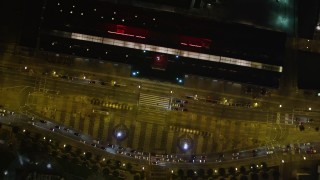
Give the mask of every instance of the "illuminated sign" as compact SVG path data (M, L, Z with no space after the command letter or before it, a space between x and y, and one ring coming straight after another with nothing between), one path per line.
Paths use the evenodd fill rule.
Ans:
M113 34L119 35L123 36L132 37L143 39L145 39L148 32L147 30L138 28L131 27L123 25L119 25L109 24L107 26L108 33Z
M153 56L153 61L152 66L151 64L152 69L165 70L166 70L167 64L168 64L168 60L167 55L161 54L157 54Z
M179 40L181 45L186 46L194 47L199 48L208 48L206 49L210 48L211 42L211 40L209 39L199 38L187 36L179 36Z

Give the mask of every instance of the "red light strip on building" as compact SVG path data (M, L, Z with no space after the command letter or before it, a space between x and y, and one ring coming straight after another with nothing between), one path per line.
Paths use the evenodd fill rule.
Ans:
M203 46L193 44L181 43L180 42L181 45L190 46L200 48Z
M135 36L135 37L143 39L147 38L146 37L142 36Z
M146 37L143 36L136 36L132 34L120 33L118 32L108 31L108 33L120 35L132 37L135 37L143 39Z
M201 48L203 46L193 44L189 44L189 46Z

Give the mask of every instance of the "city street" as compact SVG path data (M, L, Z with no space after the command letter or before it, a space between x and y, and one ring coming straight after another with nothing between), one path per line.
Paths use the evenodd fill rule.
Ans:
M89 75L85 72L73 70L63 67L49 68L34 64L29 66L24 65L19 67L6 64L2 69L1 88L2 93L1 104L13 110L21 110L26 113L44 117L63 125L72 127L99 140L103 144L112 143L142 151L171 154L185 154L184 150L179 147L180 138L189 138L191 143L189 154L206 154L252 148L269 144L289 144L293 142L303 142L309 137L313 137L317 140L317 132L311 128L301 133L291 119L286 116L292 116L293 110L284 107L279 109L279 102L289 101L288 98L277 96L270 98L262 98L258 99L262 105L257 107L231 106L224 102L223 98L228 99L232 98L234 101L252 104L257 100L251 98L247 95L241 96L216 91L216 97L222 102L217 104L206 102L203 97L212 96L211 92L164 83L154 82L133 78L116 76L111 77L106 74ZM189 111L182 111L170 110L174 99L189 101L183 106ZM119 127L126 129L126 137L122 140L118 140L115 136L115 130ZM54 76L50 73L62 71L58 69L62 68L65 74L72 75L73 80ZM297 103L298 108L308 103L315 107L315 103L307 101L303 103ZM113 86L112 81L116 82L122 86ZM317 113L313 112L314 119L319 117ZM195 96L200 97L191 99L186 96ZM105 81L106 85L101 85L99 81ZM98 99L100 103L95 103L92 99ZM141 99L143 93L146 99Z

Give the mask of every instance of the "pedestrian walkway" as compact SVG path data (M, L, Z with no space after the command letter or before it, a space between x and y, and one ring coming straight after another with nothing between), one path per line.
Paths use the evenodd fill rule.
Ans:
M139 106L138 111L111 111L108 113L98 113L92 112L94 106L83 98L56 96L54 97L41 94L36 94L32 96L35 111L47 118L60 124L74 128L85 134L90 135L104 143L110 143L132 148L143 151L152 152L160 150L169 154L182 153L178 145L180 138L188 134L192 139L193 144L191 152L196 154L209 153L234 149L241 149L261 143L270 133L268 132L269 126L265 123L255 123L243 121L224 121L215 117L195 114L187 112L183 112L171 111L150 106ZM118 141L115 137L115 128L123 125L127 130L127 136L123 141Z
M168 110L164 109L161 109L156 107L141 105L139 105L137 113L137 116L136 121L152 123L161 125L165 125L168 117Z
M170 98L166 97L164 97L156 95L143 93L140 93L139 101L139 105L150 106L156 107L158 108L169 109Z

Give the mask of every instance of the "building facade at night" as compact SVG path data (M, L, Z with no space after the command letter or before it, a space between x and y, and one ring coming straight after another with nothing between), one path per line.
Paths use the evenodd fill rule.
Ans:
M146 0L134 1L129 0L123 1L106 0L102 1L75 1L61 2L57 0L49 1L38 0L30 4L18 3L17 9L21 8L24 16L19 16L21 22L19 26L22 31L15 37L15 42L23 46L37 47L37 49L85 57L125 63L132 65L132 70L141 72L140 76L147 76L174 81L175 77L183 78L185 74L193 74L236 82L253 84L276 88L281 86L304 89L319 89L318 80L312 77L317 70L314 65L318 63L317 59L319 51L318 47L319 21L319 2L315 1L306 2L298 0L268 0L258 3L248 0L234 2L229 0L212 1L208 0L182 0L173 2L169 1L150 1Z

